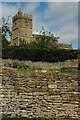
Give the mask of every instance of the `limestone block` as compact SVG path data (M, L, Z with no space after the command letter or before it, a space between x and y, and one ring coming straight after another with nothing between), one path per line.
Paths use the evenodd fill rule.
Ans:
M57 87L57 85L56 85L50 84L52 85L48 85L48 88L52 89L56 89Z

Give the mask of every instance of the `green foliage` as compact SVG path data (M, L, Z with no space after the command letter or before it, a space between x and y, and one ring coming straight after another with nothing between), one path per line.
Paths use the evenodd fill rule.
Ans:
M2 46L3 48L8 47L9 43L7 39L6 38L7 36L11 36L10 25L9 27L10 23L9 25L10 16L9 16L6 18L2 17L2 20L0 21L2 25L2 29L0 29L0 34L2 37Z
M28 43L26 47L28 48L26 49L34 50L38 50L39 48L38 43L34 42L36 41L30 41L32 42Z
M2 47L4 48L8 47L10 43L9 42L6 38L5 35L2 35Z
M78 52L80 51L76 50L62 50L64 49L56 50L44 50L40 49L36 50L38 49L32 49L34 50L30 49L29 49L26 47L12 46L8 46L7 48L2 49L2 54L3 52L2 57L4 59L8 59L8 58L12 59L25 60L30 60L34 62L35 60L35 62L38 61L53 62L64 61L69 59L69 60L73 59L77 59L78 57Z
M20 42L19 46L21 47L25 47L26 45L26 43L24 39L22 40L20 37Z
M70 59L74 59L78 58L78 54L80 53L78 50L68 50L60 49L58 45L56 44L57 45L53 44L51 47L49 44L50 43L52 44L54 40L58 39L56 38L55 38L53 34L50 32L45 31L43 27L41 31L40 32L40 34L41 36L39 40L35 42L36 41L33 41L27 44L26 45L25 40L20 39L20 46L9 46L9 44L5 37L5 35L3 35L3 40L2 38L3 43L3 47L4 46L2 50L2 54L3 52L2 57L4 59L8 59L8 58L12 59L25 60L30 60L34 62L39 61L53 62L64 61L69 59L72 60ZM27 69L27 66L22 67L26 69ZM54 37L53 38L53 39L50 38Z
M26 44L25 41L25 40L20 39L20 45L18 46L23 47L24 47L30 50L59 50L60 49L59 45L54 42L57 41L57 37L53 37L55 36L50 32L46 31L45 30L42 26L42 28L39 32L38 30L39 35L37 36L40 38L36 39L38 40L32 41L31 42Z
M47 118L39 118L41 117L37 118L32 118L20 117L11 117L5 116L0 120L51 120Z
M22 63L18 63L20 64L17 64L17 68L20 69L29 70L30 68L30 66L26 64ZM33 66L31 70L33 70L31 71L37 70L41 71L43 69L40 67Z
M5 36L7 36L8 33L11 37L11 33L9 25L9 21L11 16L7 16L9 17L7 18L2 17L2 22L1 20L2 24L2 34Z
M78 74L80 71L76 69L71 69L67 72L70 74Z
M79 70L76 68L67 68L67 70L66 68L64 72L66 73L73 74L78 74L80 71L80 70Z
M43 49L48 49L46 50L51 49L55 49L53 50L57 49L55 50L60 49L59 45L54 42L57 41L58 38L56 37L54 37L53 33L49 32L44 29L44 27L41 27L43 28L39 31L36 32L38 32L40 37L36 42L38 46L38 48Z
M33 66L32 69L32 71L37 70L41 71L43 69L41 67L37 67Z
M78 58L80 62L80 49L77 51L79 51L78 54Z
M18 65L17 63L17 68L20 69L27 69L25 70L30 69L29 65L23 63L19 63Z
M7 34L8 32L11 37L11 32L9 28L9 26L5 25L7 26L2 26L2 33L6 36Z
M36 120L34 118L30 118L20 117L11 117L5 116L7 117L4 117L0 120Z

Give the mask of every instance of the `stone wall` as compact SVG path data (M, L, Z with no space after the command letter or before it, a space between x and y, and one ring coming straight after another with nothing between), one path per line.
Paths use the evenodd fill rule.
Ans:
M59 45L61 49L71 50L72 48L72 44L62 44L60 43Z
M49 38L49 40L47 44L47 48L48 47L54 46L59 44L58 43L57 37L51 36L53 37L47 36L46 36L38 34L32 34L33 38L32 37L33 41L39 42L37 41L39 41L44 38L46 39L44 40L48 40Z
M2 87L0 87L0 92L2 92L2 103L1 101L2 109L2 114L4 115L8 115L12 117L17 116L28 117L32 117L32 118L36 117L36 118L40 117L49 118L55 118L58 120L61 118L61 120L66 119L64 118L72 119L72 118L76 120L79 119L79 109L78 94L79 96L78 89L78 75L70 75L62 73L54 72L49 70L35 71L20 71L16 69L10 68L3 68L2 71Z
M34 67L39 67L43 69L48 70L60 71L62 67L63 68L68 67L68 68L72 67L73 68L77 68L78 66L78 59L68 60L67 60L63 62L57 62L53 63L45 62L39 62L25 61L14 60L8 59L4 59L3 58L2 63L3 68L4 66L9 67L11 66L12 67L14 62L16 62L18 64L19 63L23 63L29 65L31 69Z

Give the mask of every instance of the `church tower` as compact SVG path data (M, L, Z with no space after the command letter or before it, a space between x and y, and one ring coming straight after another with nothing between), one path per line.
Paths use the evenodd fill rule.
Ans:
M28 15L25 14L23 15L20 7L19 10L19 11L12 19L13 24L12 29L11 44L11 45L15 45L19 46L20 42L20 41L24 41L25 43L29 43L31 41L32 35L32 15L31 15L26 14Z

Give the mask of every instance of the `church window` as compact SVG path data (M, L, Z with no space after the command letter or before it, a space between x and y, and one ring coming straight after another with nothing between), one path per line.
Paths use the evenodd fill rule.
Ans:
M15 21L15 25L16 27L16 23Z
M27 20L26 22L26 27L27 25Z

